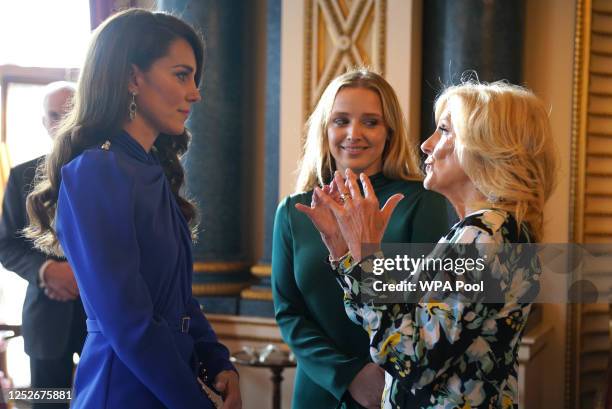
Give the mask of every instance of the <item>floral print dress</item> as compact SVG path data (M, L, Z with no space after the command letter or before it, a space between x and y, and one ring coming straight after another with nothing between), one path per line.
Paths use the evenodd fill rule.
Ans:
M513 216L505 211L494 209L484 209L469 215L453 226L449 233L439 241L434 252L452 253L464 245L470 246L488 262L480 277L470 277L476 281L484 279L486 284L484 294L498 294L490 299L485 295L472 302L465 302L454 293L432 302L425 302L426 296L417 303L387 303L363 302L360 296L368 280L361 281L362 272L367 270L367 264L374 257L382 257L380 252L356 264L349 255L342 260L337 270L338 280L344 292L345 309L350 319L365 329L369 335L371 359L387 371L385 391L381 403L383 408L423 408L440 409L463 408L518 408L517 357L520 342L530 310L533 297L538 291L540 267L535 253L524 250L526 246L517 243L530 243L529 232L525 225L518 226ZM450 273L440 271L434 272L421 270L414 275L412 280L429 279Z

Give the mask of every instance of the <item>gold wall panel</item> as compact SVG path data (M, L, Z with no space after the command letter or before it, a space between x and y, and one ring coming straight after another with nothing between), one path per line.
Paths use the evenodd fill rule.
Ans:
M368 66L384 75L385 47L385 28L386 0L304 0L305 4L304 83L304 100L305 118L309 115L325 88L331 80L351 67L362 65Z
M577 0L576 16L573 120L572 133L572 189L571 193L573 209L572 231L574 240L578 243L612 243L612 0ZM568 317L566 361L565 408L598 407L602 404L610 378L610 370L612 339L612 316L609 304L568 304ZM597 266L586 266L581 276L572 279L589 279L603 296L610 296L612 264L607 263Z
M588 136L587 147L587 154L612 154L612 137L600 136L596 134L592 134Z
M589 112L596 114L602 114L608 116L612 116L612 96L598 96L594 95L590 98L589 105Z
M612 197L593 197L586 203L585 210L586 214L612 214Z

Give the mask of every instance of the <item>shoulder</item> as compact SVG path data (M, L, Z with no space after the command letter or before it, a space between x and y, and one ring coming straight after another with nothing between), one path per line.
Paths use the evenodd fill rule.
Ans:
M503 242L508 240L511 235L511 231L516 231L516 223L514 218L509 212L498 209L486 209L470 214L453 226L446 239L451 242L463 243L484 242Z
M311 191L296 193L287 196L283 198L280 202L278 206L277 212L291 212L295 210L295 204L300 203L309 205L311 201L312 195L312 189Z
M70 188L74 186L81 188L86 187L90 190L114 188L120 189L132 184L133 180L133 176L125 162L121 156L112 151L98 148L92 148L86 150L61 168L62 183L66 188Z
M44 156L41 156L36 158L20 164L12 168L11 171L17 174L20 174L25 172L30 171L33 169L35 170L40 162L44 160Z
M308 191L289 195L282 199L279 204L276 212L275 221L275 229L288 229L292 231L295 228L301 231L301 227L308 218L303 214L298 211L294 206L298 203L306 205L310 205L312 196L312 191Z
M32 181L35 175L36 169L40 163L44 160L44 156L42 156L20 164L12 168L10 172L15 178L20 179L28 180Z
M387 190L391 190L397 193L402 193L412 195L416 194L420 194L425 191L421 182L417 180L408 180L391 179L384 185L383 185L382 189Z

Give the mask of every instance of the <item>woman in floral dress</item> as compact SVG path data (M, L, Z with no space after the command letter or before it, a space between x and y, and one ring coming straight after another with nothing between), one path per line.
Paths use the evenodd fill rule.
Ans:
M539 263L529 246L542 238L543 208L554 187L556 157L546 108L543 103L528 90L504 83L483 84L468 83L449 88L436 100L435 111L437 129L420 147L426 155L424 187L443 194L453 205L460 219L440 241L430 257L453 259L469 251L471 257L483 260L483 268L464 274L439 268L418 270L411 278L412 282L439 280L454 282L484 283L484 290L466 298L466 292L448 291L424 292L415 300L399 303L367 301L362 292L371 285L371 266L384 255L379 246L362 247L362 243L379 244L395 207L403 197L399 194L390 197L381 209L366 174L359 175L364 188L362 194L357 185L357 175L347 170L345 179L337 172L332 187L314 192L316 199L305 212L324 236L334 237L340 232L345 242L335 241L337 248L329 249L334 255L349 250L336 267L338 281L344 291L345 308L349 317L369 333L371 358L387 372L386 385L381 404L385 408L518 408L518 349L534 296L539 288Z

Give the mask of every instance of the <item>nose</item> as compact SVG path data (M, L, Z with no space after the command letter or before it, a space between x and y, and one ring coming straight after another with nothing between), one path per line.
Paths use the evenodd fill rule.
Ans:
M191 103L197 103L201 101L202 99L199 88L195 86L195 83L194 86L187 96L187 100Z
M347 139L354 140L352 139L357 139L361 134L361 129L358 121L351 121L351 122L347 128Z
M420 147L422 152L428 155L432 153L436 143L439 135L437 131L436 131L430 135L430 137L423 142Z

